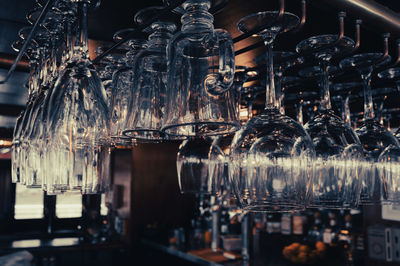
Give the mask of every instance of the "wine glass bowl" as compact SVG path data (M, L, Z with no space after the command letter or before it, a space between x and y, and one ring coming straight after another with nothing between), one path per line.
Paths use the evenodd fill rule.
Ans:
M295 46L298 53L313 53L314 58L318 60L319 66L309 67L299 71L299 75L306 78L317 77L321 91L321 95L318 108L316 113L304 126L313 141L317 157L313 165L314 169L312 198L309 205L311 207L321 207L333 209L353 208L357 206L360 192L360 181L359 183L358 163L350 164L346 162L358 162L358 159L362 158L362 150L360 141L352 128L338 116L334 112L331 106L331 100L329 84L329 74L338 68L329 64L330 60L333 56L341 53L348 49L354 48L355 42L351 39L345 36L340 39L338 35L329 34L325 35L320 35L311 37L302 41Z
M312 181L311 173L307 169L310 165L310 160L314 155L315 151L310 136L298 122L280 112L275 94L273 56L272 48L275 37L280 33L293 29L299 22L298 17L290 13L284 12L281 17L278 17L279 12L260 12L243 17L238 24L239 30L245 33L251 30L265 26L257 35L262 37L267 48L266 57L266 103L264 111L260 114L252 118L235 134L230 147L230 156L231 164L229 168L229 175L232 186L242 208L247 211L276 212L288 212L305 208L308 201L310 185Z
M209 156L210 148L212 144L212 139L208 138L190 138L183 141L180 146L177 155L177 165L178 181L181 193L187 194L208 195L216 195L219 191L220 179L224 176L215 174L212 172L218 170L209 164L211 163Z

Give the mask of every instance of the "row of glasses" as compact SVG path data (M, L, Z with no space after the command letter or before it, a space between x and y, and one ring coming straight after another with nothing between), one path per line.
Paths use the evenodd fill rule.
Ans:
M295 28L299 23L299 18L294 14L285 12L281 15L277 12L272 11L253 14L241 19L238 24L238 28L244 33L262 25L270 25L257 34L263 38L266 48L266 103L264 111L260 114L250 119L240 130L236 132L230 147L230 154L231 166L229 170L229 177L236 196L239 200L243 209L254 211L272 211L276 212L297 210L303 208L301 203L306 201L309 195L306 187L310 181L307 167L314 155L315 151L310 137L303 127L294 120L280 112L275 93L273 58L273 43L277 35Z
M375 114L373 106L371 83L373 68L380 65L387 64L390 60L390 56L386 56L382 53L362 53L343 59L339 64L341 68L345 68L356 67L363 83L364 99L364 113L363 120L357 126L355 131L358 136L363 147L364 155L367 162L363 167L364 175L360 198L361 204L376 204L387 202L387 197L384 190L386 186L385 181L380 174L376 166L380 155L384 149L391 145L399 148L399 143L393 135L375 119Z
M132 145L132 139L123 135L128 119L130 100L133 97L132 92L133 69L134 60L139 51L147 47L147 41L141 38L130 39L127 44L128 44L127 51L124 58L125 64L114 72L112 75L112 89L109 109L111 113L111 122L110 126L112 142L116 145ZM124 29L114 33L114 40L118 41L131 31L131 29Z
M338 116L334 112L331 106L331 101L329 81L330 61L335 54L343 53L346 49L351 49L355 46L355 42L351 39L345 36L341 37L337 35L320 35L304 40L297 45L296 49L299 53L314 49L320 49L314 55L318 63L318 67L312 69L308 76L320 76L321 95L320 102L316 115L305 124L304 127L311 137L316 151L316 158L313 165L314 169L313 178L313 186L309 206L314 207L340 208L357 206L360 185L358 172L360 159L362 155L362 148L359 140L353 129ZM328 48L324 49L327 45L332 45Z
M293 210L306 207L322 207L338 209L345 209L354 208L361 204L391 202L388 180L379 181L373 180L381 178L377 171L368 169L370 164L364 157L364 144L351 126L349 106L349 96L352 88L360 85L360 83L344 83L335 85L335 91L342 93L344 98L341 116L335 115L331 106L329 74L330 69L329 60L335 55L354 49L356 43L347 37L335 35L314 36L296 46L299 53L314 49L318 51L315 55L319 66L305 71L310 76L319 76L321 91L321 96L316 114L307 123L304 127L305 131L310 135L312 140L311 149L315 148L317 157L306 161L303 166L307 166L311 171L297 171L298 176L293 179L293 168L301 169L302 165L298 160L292 160L288 167L283 163L285 158L283 141L279 142L279 152L273 151L271 155L265 156L266 151L274 147L272 142L282 135L282 131L271 136L264 137L260 132L252 131L251 118L244 127L236 133L232 142L233 135L222 135L214 139L207 157L207 148L210 144L210 139L204 147L202 161L207 163L207 178L203 178L200 184L205 181L223 182L221 178L210 178L215 167L218 161L223 161L225 165L229 165L230 180L236 196L240 201L240 205L246 210L271 212ZM268 106L268 99L275 99L268 89L274 86L273 66L267 70L267 107L264 113L282 106L271 100ZM261 24L263 14L259 13L242 19L245 20L256 16L255 22ZM266 160L270 160L274 156L278 157L277 161L281 163L280 168L271 163L267 165ZM297 192L302 193L303 197L298 197L294 200L290 200ZM356 60L351 57L342 61L340 65L344 70L343 62ZM230 150L230 159L222 159L228 150ZM248 145L239 146L235 142L244 135L243 139L238 142ZM289 177L293 180L284 179L284 182L278 182L281 177ZM367 61L362 64L374 65L375 61ZM375 190L379 191L379 199L375 200ZM192 188L191 192L202 193L207 190L198 191ZM270 129L269 123L263 122L263 126ZM238 26L244 28L249 26L243 23ZM379 59L384 54L378 54L374 59ZM253 143L251 138L261 137ZM291 194L287 192L290 185L292 189ZM381 64L388 63L386 57ZM391 149L391 156L397 150ZM261 118L262 114L254 118ZM219 144L222 140L226 144ZM246 134L246 130L251 133Z
M13 164L17 165L13 169L13 181L18 181L30 187L40 187L49 194L68 192L93 193L99 193L107 190L109 179L109 153L108 110L105 91L100 79L89 60L87 32L87 13L89 1L72 2L59 0L47 15L39 30L34 37L38 45L39 60L32 69L35 82L30 83L35 87L20 126L19 148L13 149ZM34 23L41 11L37 9L28 15L30 23ZM30 32L28 28L22 36L26 36ZM19 126L15 128L15 135L17 135Z
M176 29L176 25L164 18L160 18L144 31L150 34L149 35L146 48L139 51L134 60L132 69L133 73L132 86L132 92L130 104L128 108L127 123L125 126L124 135L138 139L156 141L162 141L165 137L161 129L165 114L167 92L167 45L173 34ZM134 15L136 24L141 25L160 12L163 7L157 6L143 9Z
M87 28L88 1L73 2L77 10L77 22L72 54L71 58L65 63L69 64L61 71L48 100L47 113L46 145L45 162L65 165L65 167L45 167L49 170L53 169L50 178L56 181L46 190L64 191L77 190L83 193L98 193L107 188L109 164L109 149L108 145L109 127L109 116L105 90L97 73L89 58Z

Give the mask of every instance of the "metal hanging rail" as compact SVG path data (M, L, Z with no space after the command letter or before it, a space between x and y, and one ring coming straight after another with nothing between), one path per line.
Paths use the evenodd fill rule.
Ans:
M24 42L22 47L19 52L14 62L10 68L5 78L5 79L0 81L0 84L3 84L7 82L10 77L14 72L18 64L25 52L29 44L36 33L37 29L42 22L45 17L46 17L47 13L52 7L54 4L55 0L47 0L47 2L43 8L41 12L32 29Z

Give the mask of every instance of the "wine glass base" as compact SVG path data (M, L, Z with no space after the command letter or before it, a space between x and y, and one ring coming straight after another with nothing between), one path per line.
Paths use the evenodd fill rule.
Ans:
M232 133L236 131L241 127L239 123L211 122L199 122L197 123L185 123L170 125L165 126L162 131L172 138L177 137L182 137L203 136L210 136L223 135Z
M324 71L318 66L314 66L312 67L307 67L303 69L301 69L298 73L299 76L304 78L321 77L324 73ZM329 66L328 69L328 74L331 72L337 71L338 68L335 66Z
M332 210L347 210L356 209L358 205L344 204L338 202L328 201L321 201L321 202L310 204L306 207L309 208L322 208Z
M123 131L123 135L128 138L138 139L152 141L160 141L165 139L165 134L160 131L161 130L141 129L135 129L133 130L125 130Z
M345 96L351 94L352 91L358 88L362 88L363 84L360 82L345 82L343 83L337 83L332 85L332 94L335 95L340 95Z
M298 205L294 204L289 204L286 202L268 202L256 201L258 202L253 202L249 205L243 204L242 205L243 210L247 212L254 212L273 213L284 213L297 212L305 210L305 206Z
M390 68L382 71L378 73L378 77L382 79L396 79L400 78L400 68L398 67L394 68Z
M355 43L352 39L345 36L338 41L338 35L330 34L326 35L320 35L311 37L300 42L296 47L296 51L299 53L305 52L313 50L319 50L316 55L319 56L323 55L330 56L340 53L347 49L355 48Z
M296 27L299 23L299 17L293 14L288 12L284 12L280 18L279 15L279 11L265 11L251 14L239 20L238 24L238 28L242 33L246 33L262 26L266 26L266 28L260 31L257 35L262 36L268 33L274 35L291 30Z
M360 68L372 66L377 67L384 65L390 62L391 60L391 56L389 55L384 58L383 57L383 53L363 53L361 54L357 54L350 57L344 59L340 61L339 65L341 69L348 68Z

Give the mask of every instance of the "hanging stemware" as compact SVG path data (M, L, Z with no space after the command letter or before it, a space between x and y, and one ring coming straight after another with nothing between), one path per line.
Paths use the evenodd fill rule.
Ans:
M128 122L129 104L133 99L132 81L134 76L133 67L135 58L139 51L147 47L145 39L132 39L128 41L128 50L125 55L124 62L125 60L125 66L114 72L112 79L112 87L110 108L111 114L111 124L110 126L112 142L116 145L132 145L132 139L122 135ZM125 34L130 32L131 29L119 30L114 36L114 39L117 40Z
M270 26L257 34L262 37L267 48L266 57L266 102L264 112L250 119L242 129L235 133L230 149L231 164L229 168L230 181L243 209L251 211L278 212L291 211L305 208L308 198L309 189L312 179L306 170L315 151L310 137L300 124L279 112L275 92L272 52L273 42L278 34L294 28L299 24L299 18L293 14L285 12L280 16L278 11L268 11L252 14L241 19L238 24L238 28L244 33L262 25Z
M169 41L172 37L173 32L176 30L176 26L173 22L169 22L170 18L159 18L157 21L152 23L151 26L145 29L146 32L151 33L148 38L147 47L139 52L135 57L133 65L133 70L132 93L127 120L123 134L128 137L135 138L136 140L151 141L162 141L168 138L161 130L166 112L167 98L167 90L166 86L167 80L167 53L166 48ZM164 7L158 6L141 9L135 16L135 20L136 24L141 25L157 14Z
M109 138L109 115L106 102L106 94L102 83L89 59L88 48L87 23L87 13L89 1L72 2L77 8L77 23L75 40L72 55L56 82L48 101L48 106L43 107L47 110L46 150L45 161L49 176L46 186L49 193L53 193L69 191L79 191L84 194L104 192L107 188L109 177L109 151L108 146Z
M29 118L29 114L37 94L38 88L38 77L40 56L39 55L37 43L32 42L25 53L29 60L29 65L30 71L28 81L28 99L25 110L21 112L21 113L17 119L16 124L13 131L13 137L11 153L11 160L12 166L11 170L12 178L12 182L15 183L19 182L24 183L21 179L21 144L23 140L21 137L22 133L25 128ZM22 42L18 45L13 43L13 49L18 52L22 46Z
M331 101L329 87L329 71L333 71L330 65L330 61L333 56L354 48L355 42L346 36L340 37L337 35L321 35L311 37L300 42L296 47L296 51L300 53L319 49L314 55L319 64L318 67L303 69L301 75L310 77L314 76L319 77L319 83L321 90L321 94L319 106L316 115L306 123L304 127L310 135L313 141L315 147L317 158L314 165L315 169L312 198L309 205L313 207L336 208L352 208L358 205L360 190L359 162L363 157L361 144L353 129L335 114L331 106ZM330 44L329 48L325 49L323 48Z
M380 155L390 144L399 148L399 143L392 133L387 130L375 118L375 113L373 107L371 84L372 73L375 66L387 64L390 60L390 56L383 53L365 53L356 55L343 59L340 63L340 67L344 69L355 68L360 75L362 80L364 93L364 111L363 120L357 126L355 131L359 138L363 147L364 153L367 163L363 165L363 169L364 177L362 181L360 200L361 204L369 204L382 203L384 199L384 195L383 191L385 184L378 174L375 162L377 162ZM383 37L387 41L388 37Z

